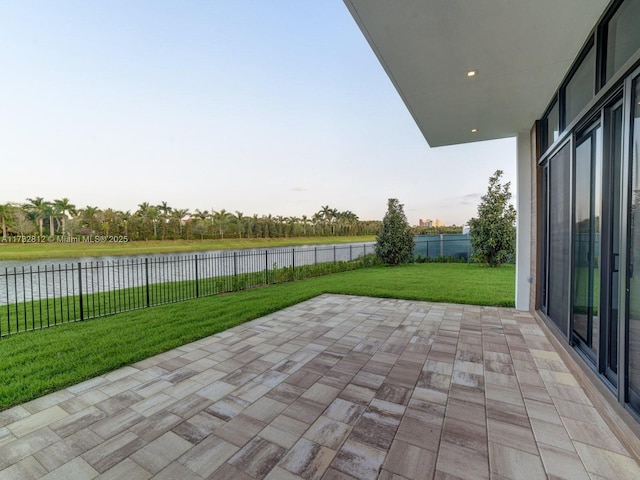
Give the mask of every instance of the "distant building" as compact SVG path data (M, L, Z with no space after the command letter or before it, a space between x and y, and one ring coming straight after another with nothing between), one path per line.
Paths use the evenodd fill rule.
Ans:
M429 219L424 220L420 219L419 222L419 226L429 228L433 226L433 221Z

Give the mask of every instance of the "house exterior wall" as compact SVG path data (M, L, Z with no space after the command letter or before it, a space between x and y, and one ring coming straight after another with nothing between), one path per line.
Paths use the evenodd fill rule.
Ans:
M529 237L530 257L529 269L530 273L529 294L529 310L534 311L539 308L538 295L538 286L539 250L538 216L539 194L539 173L537 163L539 156L539 122L536 122L532 127L529 133L530 145L529 179L530 199L530 210L529 215L531 228Z
M532 214L532 207L533 201L531 184L532 180L532 172L531 165L536 162L532 155L530 132L524 131L519 133L517 137L517 210L518 211L516 240L517 244L516 253L516 292L515 305L518 310L529 311L532 304L530 300L531 281L532 277L531 261L532 243L531 245L533 219Z
M629 15L640 19L640 0L614 0L596 24L539 121L534 125L530 138L530 166L531 228L530 267L534 281L529 290L529 308L549 325L553 333L604 393L604 397L626 412L626 418L640 422L640 284L637 279L640 268L640 231L638 227L640 215L640 149L637 145L640 138L640 35L636 23L629 21Z

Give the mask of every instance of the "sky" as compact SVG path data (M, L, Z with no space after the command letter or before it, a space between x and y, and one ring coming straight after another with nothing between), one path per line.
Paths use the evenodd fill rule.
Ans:
M50 201L67 196L76 207L93 206L135 211L142 202L157 204L164 201L174 208L239 211L247 215L311 216L324 205L354 212L363 220L382 219L389 198L399 198L411 225L423 218L461 225L473 217L492 173L501 168L515 195L516 141L508 139L431 149L342 1L258 0L55 0L4 0L0 2L0 203L25 201L38 196Z

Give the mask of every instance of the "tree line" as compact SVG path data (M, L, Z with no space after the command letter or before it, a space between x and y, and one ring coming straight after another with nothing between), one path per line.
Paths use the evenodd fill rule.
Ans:
M126 235L130 241L142 240L205 239L244 238L279 238L283 237L373 235L378 232L381 221L362 221L351 210L341 211L326 205L310 216L247 215L239 211L232 212L222 209L216 211L179 209L170 206L164 201L157 206L143 201L135 212L88 206L78 209L67 197L47 202L43 197L26 198L26 203L10 203L0 204L0 223L2 230L2 238L19 235L64 236L93 235Z

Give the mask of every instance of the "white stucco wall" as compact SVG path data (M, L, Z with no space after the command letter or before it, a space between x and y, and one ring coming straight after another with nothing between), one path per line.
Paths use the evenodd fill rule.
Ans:
M515 301L516 309L526 311L530 310L530 291L532 274L531 269L532 201L532 163L530 131L518 132L517 139L517 193L516 204L517 214L516 267L516 296Z

